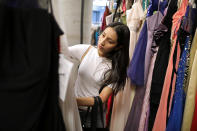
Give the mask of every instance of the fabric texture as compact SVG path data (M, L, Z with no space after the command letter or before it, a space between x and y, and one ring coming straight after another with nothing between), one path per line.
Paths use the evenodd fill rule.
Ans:
M139 36L138 41L135 48L134 53L132 57L131 61L129 65L128 71L128 75L132 83L133 84L137 86L144 86L144 70L145 54L147 42L147 22L145 21L142 29Z
M75 96L74 84L74 80L72 75L75 74L76 70L76 68L74 64L70 61L66 59L65 58L63 54L60 54L59 63L59 74L60 92L60 97L59 101L62 111L64 121L66 128L66 130L71 131L82 131L81 121L80 118L77 104ZM63 97L63 98L61 97L62 95Z
M147 31L145 29L146 21L144 25L144 26L140 34L137 45L134 52L133 56L130 63L128 71L128 75L131 80L131 82L135 85L140 86L144 86L146 84L145 75L144 77L145 67L145 55L147 44ZM167 2L166 1L162 2L159 4L158 0L152 0L154 1L150 2L149 8L148 10L147 17L152 16L153 12L154 11L158 9L159 6L160 8L159 10L163 13L167 4ZM145 73L146 75L148 74L146 73Z
M182 131L185 131L190 130L191 125L193 116L195 99L195 92L197 88L197 87L193 86L193 83L192 85L189 83L193 82L190 80L194 78L190 78L190 77L194 77L195 74L192 71L193 66L196 66L192 63L194 63L195 53L197 49L197 33L196 31L195 36L193 40L190 53L190 57L189 72L189 76L188 76L190 79L188 79L188 90L187 90L185 106L183 118Z
M188 55L190 50L189 38L188 36L185 43L185 47L180 60L178 69L176 82L175 91L172 104L172 109L170 113L169 119L167 124L166 131L179 130L181 130L182 121L184 108L185 100L185 93L183 87L183 85L184 81L186 64Z
M129 112L130 111L133 100L135 93L135 85L131 84L131 82L128 78L127 80L124 89L117 94L114 99L114 103L112 113L111 123L110 130L117 131L125 130L124 129L125 125L127 121ZM130 10L127 10L127 26L129 27L130 31L130 37L129 54L131 60L135 47L136 46L138 37L141 30L142 25L143 21L145 18L145 14L143 11L140 1L136 1L138 2L135 2Z
M165 77L168 64L169 56L171 47L170 42L171 31L172 23L172 17L176 11L177 9L177 1L175 0L169 3L168 9L166 14L163 20L162 19L162 23L159 28L161 28L161 31L159 31L157 37L156 42L157 46L159 46L158 52L156 58L154 67L153 72L151 87L150 94L150 108L149 123L148 127L150 131L152 131L152 129L155 119L156 115L159 105L161 95L163 87L163 85Z
M147 120L149 115L149 113L148 115L149 105L149 100L150 92L152 77L153 70L155 62L156 56L158 49L156 46L153 36L156 29L158 29L158 27L163 17L164 16L160 13L162 12L157 12L157 13L147 18L148 37L149 38L148 41L146 50L145 61L145 77L146 85L145 87L146 89L144 98L143 103L142 111L140 120L139 129L137 130L142 131L144 131L145 127L146 118Z
M65 131L62 115L58 103L59 90L58 77L58 38L62 33L52 16L46 10L40 9L28 8L24 9L20 8L16 8L0 5L0 18L2 18L0 22L0 47L0 58L1 62L0 67L0 103L3 105L0 109L0 127L1 131L36 131L40 130L45 131Z
M108 6L106 6L105 9L102 19L101 31L105 31L104 30L106 26L106 18L110 13Z
M184 17L186 10L186 9L188 2L189 1L185 0L182 3L182 5L176 13L174 14L173 19L173 23L172 30L173 34L172 35L173 43L170 56L168 65L167 70L163 87L160 103L157 113L155 121L153 128L153 131L159 131L157 130L164 131L166 128L166 124L167 110L167 104L169 92L169 90L171 83L171 76L172 78L172 85L173 89L175 87L176 75L173 71L173 61L174 51L176 52L175 57L176 55L177 60L176 58L175 68L177 69L178 63L180 56L180 50L179 43L176 47L177 36L177 32L179 28L181 23L180 22L180 18L181 20L183 15ZM175 48L177 48L177 51L175 51ZM173 74L173 78L172 76ZM162 124L161 122L162 120Z
M145 82L144 77L145 56L147 45L148 38L147 25L147 19L144 23L144 25L141 32L140 31L140 36L139 36L137 45L135 49L134 54L130 63L130 66L128 70L128 75L131 79L131 83L135 85L137 85L135 92L136 90L136 92L132 105L128 118L127 123L124 130L130 130L134 131L139 129L139 125L142 111L145 92L146 88L144 87ZM157 3L156 7L152 6L149 6L149 8L153 8L157 9L158 5ZM162 12L166 9L164 8L160 8L161 12ZM154 6L156 1L153 1L153 4ZM160 3L161 5L167 3ZM150 14L154 12L149 12ZM144 86L138 86L140 85L140 84ZM147 16L150 16L148 13ZM136 84L137 83L139 84Z

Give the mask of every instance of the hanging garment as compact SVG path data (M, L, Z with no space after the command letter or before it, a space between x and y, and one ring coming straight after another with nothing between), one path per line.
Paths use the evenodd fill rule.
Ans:
M169 5L166 15L162 21L163 26L162 24L161 26L162 30L159 34L158 36L163 36L157 40L156 43L159 48L156 58L154 67L153 72L151 87L150 94L150 109L149 122L149 126L148 124L149 131L152 131L152 129L155 119L157 110L159 106L160 99L164 81L165 76L169 58L170 48L170 38L171 34L172 18L177 9L177 2L178 1L174 0L170 2Z
M130 41L129 54L130 60L133 56L134 50L137 42L140 31L142 24L142 23L145 18L145 13L143 11L140 1L136 1L138 2L135 2L130 10L127 10L127 26L129 27L130 31Z
M131 9L133 4L133 1L135 0L126 0L126 6L127 10Z
M182 6L179 9L175 14L173 17L173 23L172 30L173 34L172 35L173 43L172 47L169 61L167 69L167 73L166 74L164 83L162 93L159 107L157 113L155 121L153 128L153 131L163 131L166 129L166 125L167 109L167 104L169 92L169 90L171 83L171 76L172 78L172 86L174 89L175 85L176 75L173 71L173 69L174 65L177 70L177 68L180 55L180 49L179 44L176 46L177 37L177 32L180 26L180 19L185 15L187 4L188 6L188 2L189 1L185 0L182 2ZM174 51L176 52L175 53L176 59L175 65L173 61ZM176 50L175 49L177 46L177 50L175 51ZM173 88L172 91L173 93Z
M59 63L59 73L60 91L60 104L62 111L63 116L66 127L66 130L71 131L82 131L82 128L79 113L77 104L74 92L74 80L72 75L77 71L74 70L75 68L74 64L70 61L66 59L65 59L63 54L60 54Z
M192 18L191 20L192 8L190 4L189 4L187 8L187 12L185 17L183 19L181 28L186 29L189 34L190 34L190 38L189 42L192 43L193 37L191 34L193 34L190 32L193 32L193 28L191 26L193 23ZM184 90L187 95L188 82L190 77L189 72L190 54L189 54L186 65L185 73L185 77L183 85ZM190 51L191 53L191 50Z
M0 19L1 17L0 26L0 62L1 60L0 69L0 102L2 105L0 109L0 131L65 131L62 115L58 103L59 88L58 81L58 47L57 40L62 33L52 16L47 11L42 9L26 8L25 9L6 6L0 4Z
M130 80L128 78L127 80L123 91L121 91L115 96L113 108L112 113L111 123L110 130L115 131L120 131L124 129L128 116L133 100L135 93L135 86L131 84ZM142 24L142 22L145 18L145 14L144 13L140 2L135 2L130 10L127 10L127 24L130 30L130 42L129 53L131 59L134 51L134 50L139 34Z
M140 120L139 131L143 131L145 126L145 122L148 115L149 102L149 98L151 83L153 69L156 56L158 50L159 49L154 46L156 46L153 40L153 34L155 29L158 28L159 25L163 17L163 16L159 10L157 13L147 18L147 23L148 35L148 39L146 51L145 60L145 82L148 77L148 79L145 89L146 87L145 96L143 102L143 106ZM152 47L154 47L156 48L153 53Z
M195 72L192 72L193 65L194 66L196 66L192 63L194 62L195 54L195 53L197 49L197 31L196 31L192 44L190 54L190 59L189 70L189 74L188 76L190 79L188 79L188 87L186 98L185 107L184 111L182 127L182 131L185 131L190 130L191 125L193 117L195 98L195 92L197 88L194 84L194 87L193 84L189 84L190 83L192 82L191 80L190 76L191 77L195 76ZM194 83L195 81L195 80L193 81Z
M144 39L146 39L146 34L145 34L139 39L143 39L141 40L139 40L137 45L135 49L135 51L130 63L128 71L128 75L131 80L131 82L135 85L140 86L144 86L146 82L144 74L145 69L145 55L147 43L147 40L143 40ZM158 10L158 4L160 7L159 11L160 10L163 13L167 4L167 2L165 1L160 4L158 2L158 0L153 0L149 7L147 17L151 16L153 13L153 11ZM146 75L148 74L146 73L145 73ZM148 32L143 32L146 33ZM142 42L143 41L145 42Z
M190 6L189 19L188 24L189 22L189 26L188 28L190 29L188 29L192 38L191 37L191 42L194 38L195 39L194 37L197 25L197 15L196 17L197 13L197 9L191 7L191 4ZM192 46L191 51L193 53L190 53L191 57L188 61L188 77L189 78L190 78L191 70L194 56L195 52L196 49L192 49L194 48ZM185 86L184 88L186 89L184 89L187 94L187 92L189 83L189 79L188 78L187 80L186 79L185 83L184 87ZM192 41L194 42L196 40ZM196 46L195 44L194 47Z
M114 14L113 13L107 16L106 17L106 25L107 25L113 22L113 18Z
M196 94L195 105L195 109L192 123L191 130L192 131L196 131L197 129L197 123L196 125L197 121L197 92Z
M144 68L145 54L147 42L147 22L145 21L141 32L140 33L140 37L139 35L138 41L136 45L135 50L133 56L129 65L128 71L128 75L130 79L132 84L139 86L143 86L144 84Z
M148 40L146 49L145 58L145 65L144 80L146 84L147 81L149 70L151 58L152 55L153 57L153 53L151 49L153 42L153 33L154 29L156 29L159 25L163 17L162 13L159 10L157 13L147 18L147 22L148 36Z
M176 44L179 44L180 50L180 55L182 55L182 53L184 50L185 46L185 42L187 38L190 34L189 33L189 22L190 24L188 16L189 12L189 8L188 7L190 6L187 6L186 12L184 17L183 17L181 21L181 25L177 33L177 39ZM172 85L174 83L171 83L171 87L170 86L169 92L171 91L172 92L168 94L172 94L168 96L171 96L169 97L168 98L168 109L169 107L168 114L168 118L170 115L172 102L174 94L175 85ZM186 64L185 67L186 65L184 72L185 73L183 82L182 86L184 90L185 86L184 88L185 85L185 81L186 81L188 77L187 73L188 75L188 60L190 59L189 56L188 56L186 60ZM176 57L177 53L176 55L177 49L177 45L176 45L173 57L173 62L174 62L173 66L175 65L175 62L177 58ZM173 78L174 73L176 73L175 67L173 67L173 70L172 77L170 78ZM190 37L189 44L190 45L191 45L191 39ZM189 47L190 50L190 46Z
M143 81L144 83L144 77L142 78L138 77L140 76L144 76L144 71L141 70L144 70L145 56L147 40L147 21L145 21L145 22L139 37L138 40L137 46L136 46L134 54L129 67L128 72L129 77L131 77L131 76L136 80L140 78L141 79L139 82ZM125 130L131 130L133 131L138 130L140 121L141 114L144 98L146 88L144 87L136 87L136 92L132 105L128 118L126 126L125 125ZM134 74L138 76L134 78L132 73L135 72ZM165 8L161 8L159 9L163 12ZM158 9L156 8L152 6L149 7L153 8ZM161 4L167 4L163 2L162 2ZM132 79L131 78L131 83L133 83ZM157 6L158 8L158 3ZM133 65L133 69L132 67ZM135 82L134 84L136 84ZM137 85L139 85L138 83ZM139 72L136 72L137 71Z
M147 17L152 16L155 10L156 11L161 11L162 15L167 5L167 1L165 0L161 1L157 0L150 0L149 3L149 5L147 13ZM159 4L159 8L158 10L158 6Z
M178 0L177 4L178 8L178 10L181 6L181 4L183 0Z
M158 28L155 29L153 38L153 42L154 42L151 50L153 51L153 55L151 60L151 64L150 65L148 78L146 86L147 89L146 89L143 105L142 114L141 116L139 130L143 130L147 131L148 129L149 118L150 108L150 96L151 84L153 72L154 67L157 54L159 46L155 43L159 43L162 38L167 31L168 31L166 26L165 26L161 23Z
M144 91L145 93L144 87L136 87L135 91L137 92L135 95L130 112L129 113L128 119L125 126L124 131L128 131L132 130L133 131L138 130L140 118L141 112L144 96ZM144 64L145 55L147 40L147 21L145 21L142 29L140 33L140 35L138 39L137 45L134 52L132 59L130 63L130 66L128 70L128 75L129 77L132 76L132 72L130 72L135 70L131 70L132 68L132 66L134 66L136 67L140 65L143 66ZM142 70L138 70L138 72L134 72L138 74L137 76L144 76L144 70L143 70L144 68L142 66ZM143 79L144 77L142 79L137 82L137 83L135 82L134 84L139 85L139 81L144 81ZM133 80L131 78L131 82L133 85ZM137 80L136 77L135 79ZM136 63L137 62L139 63Z
M193 40L197 26L197 8L192 8L190 4L190 9L189 16L188 16L190 21L189 22L189 28L188 26L189 30L189 31L192 37Z
M148 79L146 85L146 89L147 87L145 94L143 106L142 113L140 121L139 130L148 131L148 127L150 112L150 93L152 78L154 66L158 50L159 47L158 46L155 42L161 41L160 40L163 36L164 33L161 32L167 32L167 30L165 26L161 23L160 23L159 27L154 30L153 40L153 44L151 48L153 49L151 49L153 53L153 55L151 61L148 75ZM167 8L166 8L164 12L164 16L166 14Z
M150 88L151 80L152 76L152 72L153 70L156 57L157 52L156 54L156 52L153 54L153 56L151 60L149 71L149 75L147 76L151 79L148 79L146 87L147 88L145 94L144 98L143 103L142 111L140 119L139 128L138 130L141 131L147 131L148 129L148 120L150 111L149 104L149 100L148 96L149 98ZM154 50L157 51L158 49L158 47Z
M183 89L183 86L185 74L186 64L190 50L190 46L191 44L189 42L189 38L188 36L185 43L185 47L180 60L177 75L175 91L172 104L172 111L170 113L169 119L167 125L166 131L170 131L174 130L179 131L181 130L182 120L184 107L185 101L185 93Z
M105 118L106 116L106 126L108 130L110 127L111 118L113 106L114 98L114 94L113 94L109 96L107 103L107 110Z
M106 6L105 9L102 19L101 31L103 31L105 29L106 25L106 18L110 13L108 6Z
M142 1L143 9L144 10L146 10L149 5L149 0L144 0Z
M122 3L122 10L125 14L126 12L126 0L123 0Z

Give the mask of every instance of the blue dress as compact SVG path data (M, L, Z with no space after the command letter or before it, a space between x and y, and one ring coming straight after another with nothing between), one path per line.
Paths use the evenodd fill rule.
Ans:
M172 108L167 126L166 131L180 131L181 129L183 114L185 102L185 93L183 88L185 73L186 66L187 62L187 58L189 54L190 49L189 42L189 37L187 37L185 44L184 50L183 50L181 58L179 63L177 77L176 82L175 91L173 99Z
M131 80L132 83L138 86L143 86L144 84L144 69L145 55L147 43L147 22L145 21L142 29L140 33L136 47L131 61L129 67L128 71L128 75Z
M142 29L139 36L136 47L135 48L132 60L131 61L130 66L128 70L128 74L131 79L132 83L136 84L137 85L144 85L144 73L145 61L145 57L147 42L148 38L147 29L147 22L145 21ZM135 96L133 100L132 106L130 110L128 118L125 126L124 131L138 131L140 120L142 112L143 104L146 88L144 87L137 87L135 91L136 91ZM153 10L152 9L148 9L151 10L149 13L153 13L154 9L156 9L157 5L155 6ZM159 8L163 11L164 11L164 8ZM153 6L149 6L149 8L153 8ZM151 16L150 14L146 16ZM153 1L156 2L156 0ZM160 4L162 4L161 2Z
M133 56L128 69L128 75L131 80L132 84L136 85L137 86L144 86L145 82L144 76L145 60L145 56L147 44L147 39L148 41L147 34L147 22L145 21L142 29L139 36L134 52ZM150 0L150 4L148 10L147 17L152 16L154 11L158 10L158 0ZM166 0L160 3L160 9L161 13L163 13L167 5L167 1Z

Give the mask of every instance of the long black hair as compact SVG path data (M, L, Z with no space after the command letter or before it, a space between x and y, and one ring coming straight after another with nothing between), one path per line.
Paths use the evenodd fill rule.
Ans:
M104 75L104 78L102 82L100 92L106 86L110 84L111 84L115 94L120 90L123 89L126 82L127 76L127 68L129 64L129 48L130 32L128 27L122 23L118 22L116 22L108 25L106 28L109 27L113 28L116 33L118 38L117 41L118 45L117 46L118 50L114 50L107 55L107 58L111 60L112 62L112 68L106 71Z

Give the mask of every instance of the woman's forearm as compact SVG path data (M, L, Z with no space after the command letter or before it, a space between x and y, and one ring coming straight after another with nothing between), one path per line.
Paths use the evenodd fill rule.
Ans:
M77 105L80 106L93 106L94 104L94 98L92 97L81 97L76 99L77 101Z
M94 98L92 97L81 97L76 99L77 101L77 105L80 106L93 106L94 104ZM112 88L108 87L105 87L101 92L99 95L103 103L105 103L113 91Z

